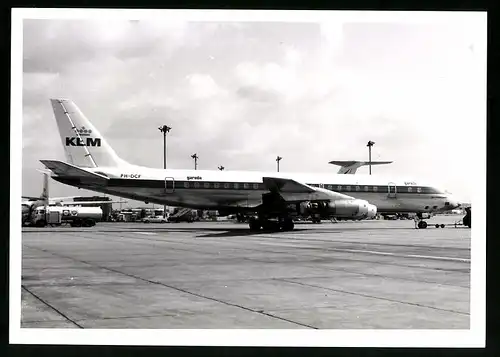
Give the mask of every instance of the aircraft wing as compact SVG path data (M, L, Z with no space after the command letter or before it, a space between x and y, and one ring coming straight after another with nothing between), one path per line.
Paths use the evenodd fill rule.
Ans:
M90 179L107 182L109 179L105 176L82 169L78 167L61 161L53 160L40 160L43 164L55 174L59 176L71 177L87 179Z
M59 201L55 203L64 206L72 206L86 204L104 204L121 203L125 203L128 201Z
M74 195L76 196L72 196L56 197L52 197L51 196L50 201L63 201L68 199L72 199L78 197L82 197L80 196Z
M270 177L264 177L263 180L264 185L273 193L283 192L290 193L309 193L316 192L314 188L305 184L303 184L291 179L276 178Z
M263 177L264 185L268 188L270 192L276 193L283 197L286 201L293 202L298 202L312 200L332 200L353 199L353 197L333 191L328 190L320 187L314 187L291 179L271 177Z

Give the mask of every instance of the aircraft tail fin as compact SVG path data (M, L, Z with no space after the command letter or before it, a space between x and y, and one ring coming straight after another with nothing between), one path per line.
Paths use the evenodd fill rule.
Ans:
M76 166L81 167L96 167L101 166L113 167L117 166L128 165L128 163L121 159L114 151L99 132L79 109L73 101L66 99L50 99L64 149L67 161Z
M47 205L49 201L49 186L48 179L49 175L46 173L44 173L43 176L43 187L41 197L45 202Z
M337 161L332 161L328 163L340 166L341 166L338 172L336 173L341 174L355 174L358 168L362 166L369 166L370 162L366 161L355 161L351 160L349 161L339 160ZM388 164L392 163L392 161L372 161L371 160L371 165L377 165Z

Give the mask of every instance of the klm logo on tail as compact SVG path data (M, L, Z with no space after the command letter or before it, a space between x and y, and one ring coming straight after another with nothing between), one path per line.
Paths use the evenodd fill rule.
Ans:
M101 145L101 139L99 138L93 138L87 137L85 141L81 138L77 137L66 137L65 145L68 146L85 146L100 147Z
M101 139L99 138L92 138L88 137L92 132L92 130L88 129L87 129L83 126L79 129L73 126L73 130L80 136L78 137L66 137L66 140L65 145L68 146L85 146L100 147L101 145ZM84 140L83 136L85 136L86 141Z

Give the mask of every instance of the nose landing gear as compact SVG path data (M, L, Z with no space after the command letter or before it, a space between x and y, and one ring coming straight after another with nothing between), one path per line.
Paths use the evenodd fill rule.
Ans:
M430 218L430 215L426 213L417 213L414 218L415 225L415 229L426 229L428 226L427 222L423 220ZM435 228L445 228L445 225L443 224L435 224ZM425 218L424 216L425 214Z
M415 228L418 229L426 229L428 225L427 222L421 219L417 219L416 221L415 219Z

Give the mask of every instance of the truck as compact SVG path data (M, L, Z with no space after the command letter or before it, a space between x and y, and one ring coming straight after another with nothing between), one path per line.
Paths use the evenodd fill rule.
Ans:
M41 206L36 208L35 208L32 214L30 224L39 227L44 227L48 225L57 226L65 223L69 224L73 227L90 227L95 225L97 221L101 221L103 213L101 207L85 207L79 206L75 207L59 206Z

